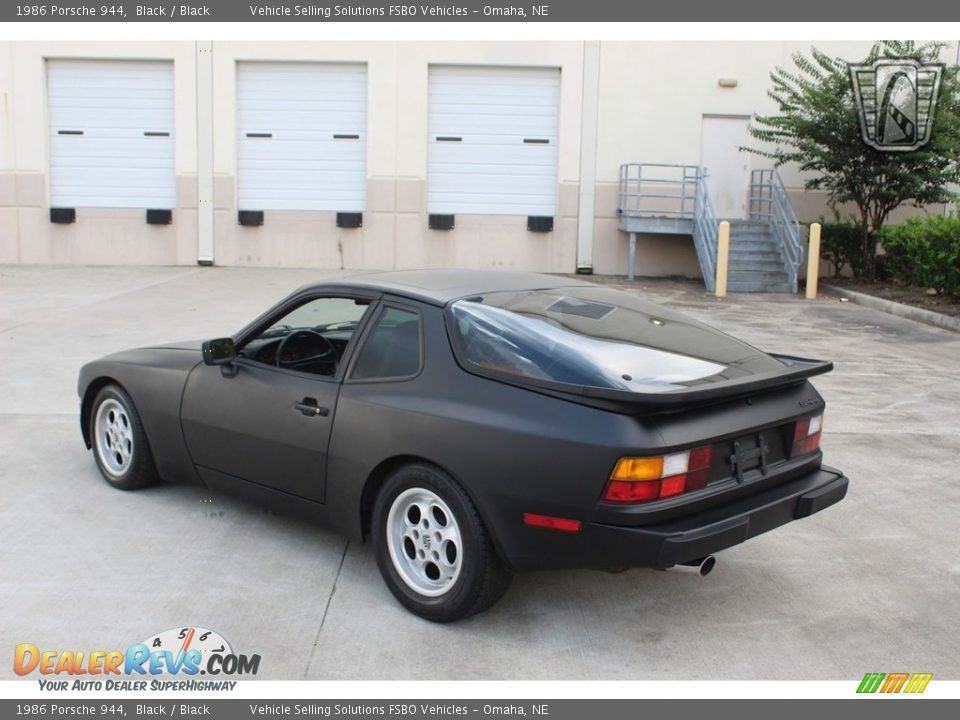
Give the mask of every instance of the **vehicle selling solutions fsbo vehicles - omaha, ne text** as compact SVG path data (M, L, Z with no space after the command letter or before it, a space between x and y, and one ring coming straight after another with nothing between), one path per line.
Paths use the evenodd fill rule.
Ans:
M360 274L300 288L232 337L125 351L85 365L79 374L82 434L107 482L120 489L140 488L161 479L191 481L327 525L353 539L371 538L381 572L392 593L412 612L434 621L452 621L488 608L505 592L513 571L552 568L712 567L711 554L842 500L849 482L841 472L822 465L819 445L824 403L807 378L831 370L831 363L767 354L690 318L629 294L586 282L532 274L440 270Z

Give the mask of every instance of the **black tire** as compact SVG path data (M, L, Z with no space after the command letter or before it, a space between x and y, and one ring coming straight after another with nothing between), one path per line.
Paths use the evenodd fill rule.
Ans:
M499 560L483 523L471 500L450 475L438 468L425 464L411 464L398 469L387 479L376 497L372 514L372 543L378 566L386 584L395 597L411 612L425 619L436 622L452 622L480 612L495 604L508 589L512 576ZM396 561L392 556L387 534L391 532L391 509L399 498L414 496L422 490L439 497L453 516L451 527L457 531L459 549L454 554L460 561L458 573L447 588L432 590L441 594L431 596L410 585L398 569L404 562L399 545L393 542L398 554ZM411 578L415 571L404 571L406 577ZM406 517L409 525L409 516L398 513L397 517ZM397 513L404 502L401 498Z
M159 479L155 464L140 417L132 400L120 386L111 384L104 387L98 392L91 406L88 431L95 460L102 476L112 487L122 490L133 490L142 488L158 483ZM114 440L107 441L105 432L98 435L98 418L103 407L105 411L105 418L109 418L111 409L118 428L123 428L123 445L130 448L128 456L110 452L110 446L118 447ZM107 454L112 454L112 459L108 458Z

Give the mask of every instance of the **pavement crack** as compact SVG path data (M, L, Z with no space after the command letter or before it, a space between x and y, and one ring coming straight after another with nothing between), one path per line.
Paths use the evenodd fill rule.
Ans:
M320 638L322 631L332 600L335 595L347 552L350 544L348 539L345 543L338 567L335 575L333 584L325 606L317 632L305 670L303 675L303 679L307 679Z

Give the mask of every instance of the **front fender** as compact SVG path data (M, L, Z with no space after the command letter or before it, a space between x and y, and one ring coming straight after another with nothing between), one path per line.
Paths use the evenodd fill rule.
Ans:
M86 446L90 448L89 421L93 401L100 388L110 383L120 385L131 398L141 419L159 475L165 480L201 483L186 447L180 423L180 409L187 376L192 369L202 361L199 349L167 346L123 351L86 364L81 368L78 379L78 393L81 399L81 430Z

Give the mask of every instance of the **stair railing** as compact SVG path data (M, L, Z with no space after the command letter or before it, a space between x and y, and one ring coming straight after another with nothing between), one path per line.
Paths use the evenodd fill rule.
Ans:
M785 188L776 168L752 170L748 201L749 217L751 221L768 223L770 230L784 263L793 292L797 291L798 270L803 260L803 250L800 238L800 225L794 212Z
M627 163L620 166L619 194L618 199L618 215L629 217L669 217L683 219L692 217L695 203L694 194L699 178L699 167L694 165L686 165L655 163Z
M706 288L710 292L714 292L715 286L719 221L706 186L706 172L701 166L648 163L627 163L620 166L618 206L618 215L622 217L660 217L692 220L692 233L699 264Z
M699 169L695 192L694 217L694 228L693 237L705 286L708 292L714 292L715 290L719 221L716 215L706 184L706 171L703 167Z

